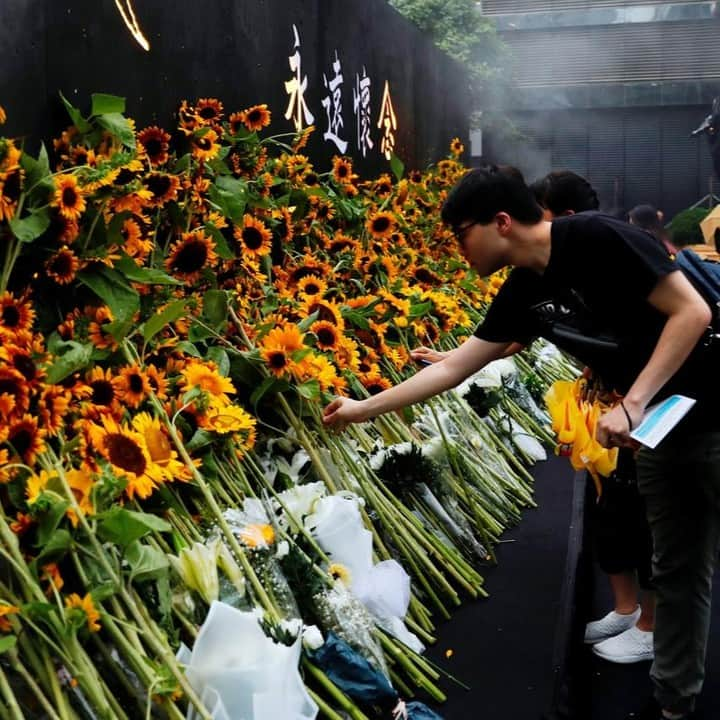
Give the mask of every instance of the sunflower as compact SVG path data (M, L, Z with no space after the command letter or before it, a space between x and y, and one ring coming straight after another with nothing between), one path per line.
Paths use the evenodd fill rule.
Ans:
M322 298L327 291L327 282L315 275L307 275L298 282L297 290L298 294L306 299L316 297Z
M76 177L70 174L59 175L55 179L55 191L50 205L58 208L58 212L63 216L71 220L78 220L81 215L86 209L86 203L81 189L78 185Z
M55 436L64 425L64 421L70 407L71 395L68 391L59 386L53 385L49 385L44 388L38 403L38 410L44 427L50 436Z
M459 138L455 136L452 140L450 144L450 151L452 155L456 157L460 155L464 152L465 148L463 144Z
M199 161L207 161L216 157L221 147L218 142L218 134L213 130L205 128L192 136L191 142L192 148L192 154L195 159Z
M34 521L31 515L25 513L17 512L16 515L16 519L10 523L10 528L13 533L19 536L23 535L26 532L32 527Z
M235 112L229 116L228 120L230 133L232 135L237 135L240 130L244 125L244 116L243 112Z
M0 367L0 416L8 417L12 414L17 416L29 410L31 386L20 372L14 368L9 366Z
M160 207L170 201L177 200L178 190L180 186L180 179L175 175L157 172L151 172L143 179L143 183L147 189L152 195L148 202L149 207Z
M261 342L260 347L261 354L271 372L278 377L295 369L295 364L291 357L293 353L304 348L303 333L297 325L290 323L286 325L275 328L268 333Z
M114 320L112 313L109 307L105 306L100 306L94 310L94 319L89 322L88 327L88 338L97 349L116 349L119 345L113 336L109 332L108 327Z
M333 354L334 359L338 367L342 370L346 369L356 373L360 370L360 354L356 341L346 336L340 336Z
M110 413L117 416L121 411L119 400L115 386L114 379L111 369L104 370L96 366L90 370L86 377L87 386L90 388L90 392L84 414L90 416L95 417L102 413Z
M92 515L96 512L92 498L92 492L95 485L95 481L90 470L86 469L73 469L66 472L66 479L72 493L79 507L80 511L83 515ZM74 508L70 508L65 512L74 527L77 527L79 520Z
M153 462L160 467L166 480L171 481L179 480L188 482L192 477L190 469L178 459L178 454L172 446L167 432L159 419L152 416L146 412L140 412L132 420L132 428L143 436L150 456Z
M333 177L335 181L341 184L345 184L352 183L354 177L353 172L352 161L346 157L334 156L332 162L333 169L332 170Z
M199 421L202 428L222 435L232 433L239 433L247 431L253 431L256 425L256 420L242 408L235 405L219 402L211 402L207 412Z
M345 325L340 306L337 302L316 297L310 297L303 301L300 306L299 311L301 317L308 317L314 313L318 313L317 319L326 321L332 323L338 327L338 329L343 330Z
M163 400L167 399L167 382L165 373L152 364L148 364L145 370L145 372L147 379L152 391L158 399Z
M42 469L39 474L32 473L26 480L25 493L25 497L28 505L32 507L38 500L47 486L49 481L57 477L56 471L50 472Z
M204 269L209 268L217 262L217 258L214 241L201 230L196 230L189 233L183 233L180 239L171 247L169 256L165 262L166 269L189 283L194 283L199 279Z
M131 500L137 495L142 499L147 498L164 478L161 467L152 460L144 436L126 424L121 424L109 415L101 415L102 426L91 423L87 428L87 432L94 447L109 463L117 475L127 481L125 492Z
M4 341L12 341L20 337L31 329L35 318L35 312L30 303L24 298L15 298L13 294L9 292L4 292L0 297L0 339Z
M234 231L234 236L241 248L243 254L256 258L270 254L272 247L272 236L270 231L262 221L249 214L245 214L243 218L243 223L242 228L236 227Z
M378 372L373 372L360 376L360 380L363 385L370 395L375 395L393 386L392 383Z
M228 393L234 394L236 390L231 380L219 374L217 367L212 361L203 362L194 360L187 363L182 371L179 386L182 392L185 393L197 387L210 395L228 402Z
M1 601L0 604L0 631L7 633L12 632L13 628L7 617L7 616L20 613L20 608Z
M45 266L47 276L54 280L58 285L66 285L72 282L75 278L80 263L78 258L73 251L66 247L64 247L46 261Z
M272 210L272 217L275 222L275 232L281 241L286 243L293 239L294 231L291 211L285 206L280 207L282 208Z
M14 217L22 190L24 175L24 171L20 166L16 166L0 173L0 221L6 220L8 221Z
M311 134L315 131L315 125L309 125L296 134L291 145L293 152L296 153L307 145Z
M336 325L327 321L317 321L310 326L310 332L314 333L317 339L317 345L320 349L325 350L336 351L339 345L341 335Z
M65 599L65 608L71 612L82 612L90 632L98 632L101 628L99 623L100 615L94 604L92 597L89 593L81 598L77 593L73 593Z
M64 580L56 563L49 563L42 566L42 574L40 580L48 582L48 587L45 592L48 597L52 597L54 593L53 590L60 591L64 585Z
M189 105L186 100L183 100L178 110L178 117L180 130L189 135L199 124L199 119L193 106Z
M267 126L271 123L271 113L266 104L259 104L242 111L240 114L241 121L249 131L253 132L258 131Z
M31 466L36 462L37 454L45 450L45 442L46 430L38 427L38 418L26 413L20 418L10 423L8 430L7 443L16 456L22 459L25 464Z
M144 129L138 133L137 140L144 148L149 162L154 166L161 165L167 162L168 156L169 143L171 139L171 135L155 125Z
M51 215L51 221L48 230L48 235L56 240L60 244L71 244L77 239L80 229L77 220L67 218L61 215L57 211L53 211Z
M322 391L327 391L332 387L337 387L339 383L339 379L337 375L337 370L333 364L324 356L311 353L298 362L294 371L294 373L300 383L310 380L316 380L319 386Z
M219 99L213 98L200 98L195 105L195 114L203 125L212 125L218 123L222 120L224 108L222 103Z
M395 230L396 224L395 217L390 213L382 211L371 215L368 219L366 225L367 230L374 238L381 239L388 239Z
M138 408L148 396L151 390L147 376L137 364L133 364L121 368L118 375L112 381L117 396L127 407L134 408Z
M153 241L150 239L144 239L142 235L142 229L138 221L133 218L127 218L123 223L120 233L124 241L122 248L124 252L135 260L136 264L141 265L153 249Z

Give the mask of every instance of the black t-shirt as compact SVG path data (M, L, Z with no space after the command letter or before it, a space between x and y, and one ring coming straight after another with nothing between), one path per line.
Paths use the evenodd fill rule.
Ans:
M591 368L607 385L624 395L647 363L667 318L646 301L660 278L679 270L662 244L646 232L609 216L594 212L587 212L557 219L552 223L550 259L542 275L526 268L514 268L475 332L476 337L493 342L517 342L528 345L535 337L543 336ZM686 427L720 427L720 415L713 406L720 398L720 386L706 367L706 356L700 342L683 366L660 391L653 402L675 392L695 398L698 402L682 425Z

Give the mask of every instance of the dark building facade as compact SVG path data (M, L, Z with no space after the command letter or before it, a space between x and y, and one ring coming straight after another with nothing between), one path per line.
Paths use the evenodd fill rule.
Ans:
M603 207L630 207L647 201L663 209L668 218L719 188L705 138L689 136L709 112L713 97L720 94L720 3L589 0L484 0L479 6L482 13L494 19L513 56L513 90L508 93L507 113L520 131L520 140L508 142L485 136L483 155L490 160L518 165L530 181L552 169L568 168L586 176L598 190Z

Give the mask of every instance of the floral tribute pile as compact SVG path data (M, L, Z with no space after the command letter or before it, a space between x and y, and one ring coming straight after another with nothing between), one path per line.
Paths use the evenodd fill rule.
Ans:
M449 156L425 172L406 172L394 158L393 176L359 179L348 157L336 157L329 172L320 172L302 152L312 128L294 136L269 135L270 113L264 104L229 114L215 98L181 104L176 129L135 128L120 97L94 94L88 117L65 101L73 125L35 158L16 139L0 138L0 242L4 256L0 281L0 694L7 717L88 718L276 717L430 717L422 705L402 702L415 695L441 701L440 671L420 654L433 639L434 623L464 599L485 595L480 568L503 530L533 504L527 464L545 453L538 440L552 442L548 418L536 403L552 381L575 373L550 347L537 348L433 402L332 435L319 420L322 406L333 394L373 394L414 372L408 349L421 344L449 350L469 331L503 280L480 281L459 257L453 236L439 222L438 207L462 171L462 144L453 140ZM251 612L261 635L227 645L220 661L202 623L236 612L238 634ZM302 673L297 708L272 706L285 696L287 670ZM361 667L366 685L346 679ZM243 688L240 698L222 695L226 687Z

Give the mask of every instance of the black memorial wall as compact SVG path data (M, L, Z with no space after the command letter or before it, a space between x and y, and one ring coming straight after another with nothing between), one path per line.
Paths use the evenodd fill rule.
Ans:
M265 102L274 115L270 133L292 132L296 126L316 125L307 153L325 170L334 154L350 154L363 175L387 170L391 150L408 166L421 168L445 155L452 136L467 137L466 79L461 69L383 0L132 0L137 24L151 46L147 52L136 42L113 0L3 0L0 4L0 44L4 56L0 68L0 102L9 114L5 134L27 136L32 143L55 135L69 122L59 97L60 92L82 110L88 110L91 93L104 92L127 98L126 114L136 119L138 129L156 123L170 129L180 100L218 97L229 112Z

